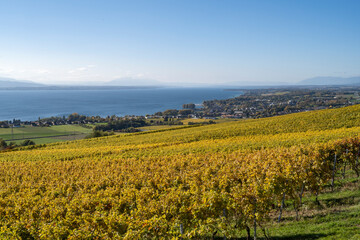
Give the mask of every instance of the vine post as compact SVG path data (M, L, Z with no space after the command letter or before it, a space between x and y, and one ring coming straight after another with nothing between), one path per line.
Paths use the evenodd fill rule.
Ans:
M359 169L358 171L359 163L359 157L360 151L360 147L359 145L358 149L356 161L355 167L355 171L357 175L358 178L359 176Z
M331 186L332 191L334 191L334 183L336 170L336 166L337 156L335 152L333 167L332 181Z
M226 212L226 208L224 208L223 211L223 215L224 221L225 221L227 214ZM225 234L223 239L226 240L227 239L226 236Z
M342 172L343 179L345 179L346 167L346 165L347 161L344 161L343 174ZM348 156L348 149L346 149L346 156Z
M301 191L299 195L299 205L297 208L295 205L296 215L296 219L298 222L299 218L299 210L302 206L302 199L304 191L305 183L302 183Z
M281 202L280 211L278 219L278 224L281 220L282 214L283 207L284 209L285 201L285 190L283 193L282 201Z
M180 227L180 231L181 237L184 233L183 224L181 222Z
M255 198L254 205L254 240L257 240L257 234L256 230L257 226L256 217L256 200Z

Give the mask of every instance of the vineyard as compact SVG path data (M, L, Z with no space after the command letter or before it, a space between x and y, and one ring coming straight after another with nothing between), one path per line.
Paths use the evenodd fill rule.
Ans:
M269 223L281 220L285 203L291 203L296 220L301 221L302 206L305 197L314 196L315 200L323 191L332 192L339 177L344 178L350 175L358 180L360 172L360 105L350 107L301 113L262 119L235 121L203 126L194 125L160 130L33 146L0 152L0 239L7 239L196 239L215 236L235 237L262 234L267 239L266 229Z

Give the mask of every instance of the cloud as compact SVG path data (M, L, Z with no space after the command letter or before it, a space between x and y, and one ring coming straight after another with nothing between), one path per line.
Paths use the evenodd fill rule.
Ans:
M134 75L139 78L145 77L145 74L141 73Z
M5 68L0 68L0 73L3 74L24 74L31 75L36 74L36 75L40 74L40 75L52 73L47 69L23 69Z
M14 72L14 69L12 68L0 68L0 73L7 74Z
M51 73L49 70L45 69L38 69L34 71L35 73L40 74L47 74Z
M78 73L90 70L91 69L97 67L94 65L87 65L87 66L76 68L68 71L69 74Z
M112 79L125 78L132 78L136 79L143 78L153 78L152 75L147 72L134 72L129 70L125 71L120 69L121 70L117 70L118 74L114 75L111 76Z

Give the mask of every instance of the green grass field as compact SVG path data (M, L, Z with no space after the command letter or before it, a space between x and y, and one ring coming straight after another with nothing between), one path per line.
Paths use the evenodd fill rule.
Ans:
M60 126L42 127L35 127L29 126L14 128L13 129L9 128L0 128L0 137L6 141L12 141L18 143L22 142L25 139L29 139L33 140L36 144L40 144L56 142L71 140L75 140L83 138L88 134L92 132L92 129L87 128L77 125L58 125Z

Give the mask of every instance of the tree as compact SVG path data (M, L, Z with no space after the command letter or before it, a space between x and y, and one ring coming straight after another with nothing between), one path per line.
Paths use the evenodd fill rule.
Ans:
M35 145L35 142L31 140L27 139L28 140L24 140L21 144L21 146L26 146Z
M168 109L167 111L166 109L163 113L163 116L177 116L178 115L178 111L175 109Z
M68 120L72 122L73 121L74 121L78 120L79 116L79 114L77 113L73 113L68 116Z
M68 116L68 120L71 122L77 121L81 121L86 119L86 116L82 115L80 115L77 113L72 113L72 114Z
M9 128L9 125L7 121L0 121L0 128Z
M183 116L185 116L189 115L193 113L193 110L187 109L183 109L185 110L179 110L179 114Z
M191 103L187 104L184 104L182 105L183 109L195 109L195 104Z
M8 145L9 148L11 149L17 147L17 144L14 142L10 142Z
M2 139L0 139L0 150L5 149L7 147L7 143Z

